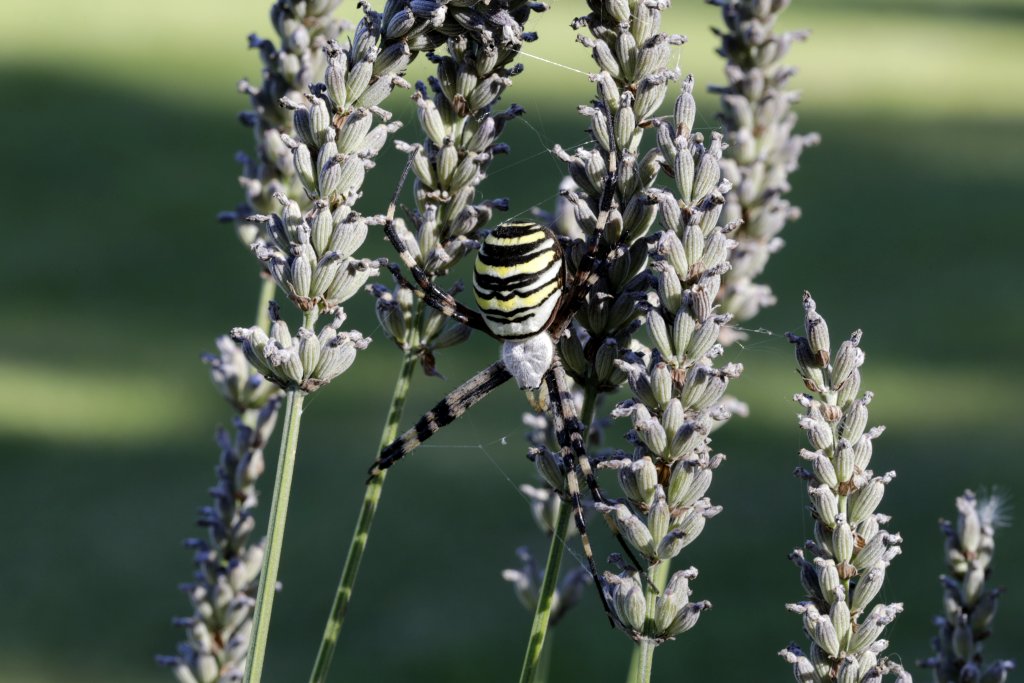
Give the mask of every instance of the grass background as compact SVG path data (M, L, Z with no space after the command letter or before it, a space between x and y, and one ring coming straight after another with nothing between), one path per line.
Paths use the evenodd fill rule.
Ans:
M0 282L7 293L0 339L0 521L5 539L0 564L0 681L168 681L151 662L155 652L171 652L178 634L168 620L188 607L174 587L190 575L190 556L180 545L213 477L212 426L228 417L197 358L219 333L250 320L256 295L255 261L212 216L238 198L232 154L250 142L233 115L246 105L233 86L239 76L258 77L257 56L244 48L248 31L268 32L264 1L7 1L0 10L0 205L7 247L0 252ZM998 485L1019 496L1022 480L1021 362L1021 176L1024 171L1024 4L1018 0L802 1L786 15L785 26L812 28L813 39L792 52L804 93L800 129L821 131L824 145L806 152L792 198L805 210L767 274L782 303L752 323L767 329L730 353L748 367L734 391L751 405L752 415L716 435L716 447L730 455L710 493L725 509L681 559L701 569L694 596L716 604L693 632L658 651L656 680L792 680L775 652L800 635L799 620L781 607L801 595L797 575L784 556L809 533L802 485L790 476L803 441L789 397L800 388L782 331L800 327L799 293L811 288L838 341L854 326L865 329L865 386L877 392L871 418L890 427L876 449L875 469L900 471L883 505L906 540L881 598L906 602L906 611L888 632L894 654L908 664L925 655L938 602L942 544L934 523L964 486ZM498 576L520 544L545 549L513 484L532 479L519 436L522 399L507 386L410 460L390 480L340 647L333 680L430 681L513 680L531 619ZM341 381L308 401L267 669L270 682L306 679L397 369L396 350L377 342ZM547 150L583 141L585 123L573 113L590 89L581 75L526 56L527 71L507 94L530 114L507 131L514 155L498 159L484 191L510 197L516 210L551 203L562 168ZM557 628L553 681L622 680L630 645L607 628L596 601L589 599ZM993 656L1024 656L1024 536L1010 528L999 540L995 582L1009 585L989 650ZM704 85L723 81L708 26L719 23L713 10L694 0L676 0L664 27L690 36L679 63ZM476 338L438 361L449 382L417 377L405 424L495 355L493 343ZM584 3L562 0L533 23L543 37L528 52L576 69L590 68L566 24ZM391 151L369 178L363 209L380 210L391 190L398 157ZM347 306L358 328L382 340L366 296ZM714 128L716 102L704 96L699 126ZM409 102L397 97L398 116L411 123ZM383 241L368 241L366 254L387 253ZM600 552L613 550L611 539L597 535Z

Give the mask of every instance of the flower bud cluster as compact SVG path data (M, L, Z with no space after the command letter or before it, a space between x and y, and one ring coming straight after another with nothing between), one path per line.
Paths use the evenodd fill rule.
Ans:
M791 190L787 176L796 170L803 149L820 141L817 134L794 135L797 117L791 106L799 99L799 92L787 89L788 82L796 72L794 68L780 63L793 43L807 38L805 31L774 33L774 24L791 0L708 0L721 7L726 29L715 31L722 39L718 52L727 60L725 72L728 84L711 90L721 94L723 131L730 145L722 164L723 174L737 189L728 197L723 220L743 222L735 234L738 245L731 255L732 269L725 275L723 309L742 321L754 317L760 309L777 302L769 286L757 281L771 255L780 249L783 243L779 235L786 223L799 217L800 211L784 197Z
M248 415L249 411L258 410L273 396L279 392L278 387L264 379L262 375L255 371L243 354L229 336L217 337L216 344L219 354L205 354L202 359L210 368L211 378L221 394L238 414L244 416Z
M598 93L591 106L580 108L590 120L594 148L556 152L567 163L574 188L566 188L562 197L572 209L572 221L561 215L558 225L572 239L594 233L603 208L608 211L603 235L610 261L582 306L574 326L558 346L565 365L576 380L605 392L627 379L636 398L619 405L613 416L633 418L634 452L601 464L617 470L626 499L595 504L640 556L652 564L669 561L700 534L706 522L721 510L704 497L712 475L725 456L711 456L708 436L713 422L726 419L731 414L723 398L727 383L743 369L736 364L715 369L711 360L722 352L717 337L727 319L714 314L714 304L732 243L717 223L729 184L721 179L722 140L716 135L708 145L692 130L696 113L692 78L685 80L670 122L654 118L678 72L667 69L672 46L684 43L683 37L659 32L661 13L669 3L610 0L591 3L592 13L576 21L576 28L587 26L593 38L580 38L602 71L592 77ZM689 629L710 604L689 602L689 581L697 575L694 569L674 573L661 593L648 593L635 568L605 574L602 586L619 627L636 640L660 643ZM645 350L632 339L646 313L662 349ZM582 262L586 241L578 238L568 257L571 270ZM677 196L654 187L661 171L674 180ZM657 145L640 155L643 132L654 127ZM646 237L660 217L663 233Z
M255 255L260 259L275 282L302 311L329 310L348 300L362 289L368 279L380 273L380 261L354 258L352 253L361 246L368 232L367 220L347 208L333 212L328 201L317 200L310 212L304 215L297 202L279 193L280 212L270 215L257 215L252 218L265 225L273 242L268 244L259 239L253 246Z
M655 116L666 98L669 82L678 78L678 72L668 68L673 46L684 44L685 37L660 31L661 14L668 2L628 2L624 0L602 0L590 3L591 13L574 21L575 29L587 28L590 36L580 35L578 41L591 50L592 58L599 71L591 77L596 89L594 101L579 112L590 120L589 132L594 144L592 148L578 148L571 153L556 145L555 154L567 164L571 185L564 187L557 226L566 236L576 240L566 256L571 273L577 269L586 251L586 239L596 229L602 206L609 209L603 238L611 252L608 266L580 309L570 334L560 339L559 350L569 374L577 381L601 391L612 391L626 379L614 363L629 346L645 309L647 245L643 239L657 220L660 198L654 187L665 160L657 147L642 153L644 133L658 123Z
M528 429L525 437L530 445L528 456L535 465L542 484L538 486L527 484L520 485L520 491L529 504L532 517L539 528L549 538L554 533L561 505L572 505L560 492L565 491L565 474L561 458L555 445L556 441L551 422L543 411L523 413L523 423ZM516 550L521 562L520 568L503 570L502 577L511 583L522 605L530 611L534 612L543 579L543 569L538 567L527 547L521 547ZM585 586L593 580L586 566L580 565L569 571L561 580L553 596L551 620L554 624L581 599ZM561 540L565 542L576 531L574 526L570 526ZM591 431L588 436L591 440L595 432Z
M802 602L787 605L787 609L803 616L803 630L812 643L806 657L795 645L779 654L792 663L797 681L836 681L858 683L881 680L882 670L908 682L911 678L899 666L880 657L889 643L880 637L883 630L903 609L902 603L870 605L882 590L887 568L900 551L901 536L884 528L891 518L877 511L886 489L895 477L895 471L878 476L870 469L874 440L884 431L882 427L868 428L868 406L872 398L871 392L859 393L864 354L859 345L861 334L858 330L833 353L827 325L809 294L804 293L805 336L786 334L795 347L798 369L810 394L799 394L794 398L806 411L798 420L812 448L800 452L807 465L794 473L806 481L814 523L814 538L789 556L799 569L801 582L806 593Z
M987 587L995 545L995 529L1006 524L1003 498L996 494L980 499L969 489L956 499L958 516L955 522L940 519L940 528L945 537L945 559L949 574L939 577L944 589L944 614L935 618L939 633L932 641L934 655L918 664L933 669L935 683L959 683L965 681L984 683L1004 683L1015 664L1010 660L996 660L986 667L983 662L983 641L990 636L1001 589Z
M312 85L302 98L283 97L280 105L291 111L293 134L281 133L281 141L290 151L290 159L300 190L273 194L278 207L274 213L253 215L251 219L262 226L264 237L253 242L253 250L275 282L307 317L294 346L286 341L291 335L283 334L276 345L262 331L250 330L244 336L246 351L261 372L281 386L292 386L311 392L347 368L356 352L369 342L356 332L339 332L340 305L361 290L369 278L379 274L381 261L354 258L367 236L369 225L384 221L382 217L364 217L353 207L361 195L366 173L390 135L401 127L380 104L397 87L409 87L402 77L414 55L411 45L433 48L435 19L418 15L404 3L392 1L381 15L363 6L365 14L345 48L334 40L326 42L323 81ZM320 311L337 312L334 322L316 332L311 321Z
M637 571L631 568L618 573L604 572L605 595L615 614L618 626L637 639L645 638L657 643L672 639L693 627L703 612L711 608L711 603L707 601L691 602L689 598L692 592L688 584L697 577L697 570L693 567L676 572L669 578L665 587L657 596L645 594L644 585Z
M424 82L417 82L414 97L423 142L416 144L396 140L396 148L409 156L416 207L410 216L411 228L401 219L394 221L395 232L411 257L431 279L446 273L464 256L478 247L478 231L493 220L495 210L508 210L508 200L500 198L477 200L478 189L494 156L509 151L499 138L506 123L524 112L518 105L496 114L492 110L522 66L513 63L523 42L534 40L536 36L523 30L531 12L547 9L544 4L519 0L496 3L456 2L448 0L412 3L413 15L431 21L434 47L446 44L446 53L429 53L437 71ZM377 300L376 311L384 331L404 352L418 352L427 374L436 374L434 352L466 341L471 329L421 304L401 282L393 289L375 285L371 290ZM458 282L449 290L454 295L462 288Z
M543 568L538 566L532 555L526 547L519 547L516 552L520 560L520 568L502 570L502 578L512 584L517 597L525 609L531 612L535 611L540 589L544 576ZM587 568L581 565L570 570L561 579L552 596L550 623L554 626L574 606L582 599L585 590L592 580Z
M376 299L375 308L378 320L387 337L405 352L417 351L428 374L436 375L434 368L434 352L464 342L470 336L471 328L441 313L433 308L420 305L413 290L405 286L400 285L392 289L375 283L367 287ZM449 290L453 295L460 291L461 286L457 283Z
M248 246L262 235L261 225L248 219L254 214L271 212L275 204L273 197L279 193L293 193L299 190L291 154L283 136L294 135L292 119L279 103L282 98L296 99L307 85L322 75L326 64L323 49L327 42L336 39L344 24L332 16L341 0L278 0L270 7L271 23L277 35L277 42L251 35L249 41L251 47L258 50L263 64L262 82L257 86L243 79L238 88L249 97L252 109L240 115L240 121L254 132L255 148L252 156L240 152L237 156L243 168L239 180L244 193L243 201L233 210L220 214L221 221L233 223L240 239Z
M196 569L192 581L181 586L192 604L192 616L175 619L175 623L186 630L186 639L178 645L178 655L157 657L158 662L170 668L182 683L216 683L241 679L248 649L252 615L264 551L264 541L252 542L251 536L256 524L254 515L258 500L256 484L265 467L263 450L274 429L280 403L279 390L253 373L240 350L226 336L217 340L220 355L206 357L213 380L235 411L233 430L221 429L216 434L221 453L216 471L217 483L209 490L214 502L200 509L198 525L206 530L207 538L189 538L185 545L192 550Z
M652 237L650 276L645 288L646 328L653 348L626 352L615 364L625 375L633 397L619 404L612 416L631 418L632 428L626 437L635 445L632 453L603 464L617 470L626 501L597 509L611 512L623 537L651 564L671 561L701 534L707 521L722 510L706 497L713 475L726 456L711 452L710 432L733 415L736 403L725 395L729 382L742 373L742 364L714 365L723 350L718 338L730 317L716 313L715 302L733 243L717 222L730 183L722 179L718 165L723 143L717 134L707 146L702 135L691 130L696 112L692 77L684 81L671 118L658 124L658 151L667 175L674 180L676 193L657 191L661 231ZM659 642L691 627L708 603L688 603L684 595L670 604L680 611L673 619L660 612L662 597L653 614L638 627L634 615L617 614L625 629L636 639L644 638ZM635 607L636 598L617 595L625 589L632 593L637 580L626 575L619 584L609 584L612 605ZM678 572L669 581L669 587L682 580Z
M255 215L250 218L261 225L266 238L255 241L253 250L280 287L301 310L308 311L318 306L330 310L355 294L379 269L379 263L352 257L366 238L369 223L379 222L380 218L365 218L352 208L360 195L367 171L389 136L401 126L391 120L391 114L379 106L395 87L409 87L402 77L414 55L404 38L409 32L426 31L429 22L419 19L390 31L394 19L385 25L386 17L366 9L366 16L360 21L347 48L332 40L323 48L328 59L321 83L313 84L302 99L281 98L281 105L292 111L294 135L281 134L282 143L290 150L291 162L303 192L274 194L278 207L276 213Z
M539 487L526 484L520 486L520 491L529 502L535 523L547 535L552 534L561 504L571 504L566 494L566 468L553 424L541 406L534 411L522 413L523 424L528 428L526 439L529 445L527 457L535 466L537 475L542 483ZM603 420L594 420L586 431L586 448L592 463L603 457L599 450L603 434ZM576 389L572 394L577 414L582 410L583 395ZM570 526L566 532L569 537L576 532L575 527ZM584 507L589 509L589 500L582 500Z
M356 331L339 331L346 317L340 308L334 310L333 320L321 326L319 333L307 326L299 327L294 337L286 322L280 318L276 303L270 306L271 323L269 334L259 327L235 328L231 331L231 337L240 347L249 363L269 381L286 390L299 390L310 394L347 370L355 359L357 351L366 349L371 340Z
M419 126L425 137L421 144L397 143L398 150L408 154L414 178L415 211L411 214L412 227L396 220L396 232L420 267L431 277L448 272L458 260L477 247L476 233L492 219L495 210L506 210L507 199L476 200L477 189L495 155L507 152L509 148L498 140L506 123L523 112L515 105L500 114L491 111L511 83L511 78L522 71L521 65L513 64L523 43L535 39L536 35L523 31L531 11L547 9L543 4L519 0L497 3L477 3L437 0L412 4L431 7L439 32L447 38L447 54L430 54L437 71L425 83L417 82L414 98ZM421 6L416 15L427 13Z

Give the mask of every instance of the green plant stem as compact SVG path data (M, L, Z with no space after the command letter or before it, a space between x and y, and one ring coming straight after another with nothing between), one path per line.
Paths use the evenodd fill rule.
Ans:
M260 274L261 284L257 304L257 311L255 325L265 332L269 332L270 322L268 306L276 290L276 284L272 278L264 272Z
M638 666L636 678L637 683L648 683L651 679L651 670L653 666L653 658L656 645L650 638L642 638L636 647L638 653Z
M639 683L649 681L655 646L651 641L644 639L636 644L633 651L627 678L627 683ZM664 590L670 571L670 561L663 561L658 564L650 574L650 579L645 590L645 597L647 608L646 618L649 624L654 619L657 596Z
M538 666L538 670L534 678L534 683L548 683L550 675L551 662L552 658L553 643L555 632L552 630L547 636L541 654L541 658Z
M552 536L544 574L520 676L520 683L536 683L540 669L539 664L549 623L554 594L557 584L569 526L573 513L572 505L562 499ZM597 391L589 386L585 389L581 420L588 433L596 405Z
M326 680L336 647L337 642L351 598L355 582L381 495L386 476L386 470L367 482L362 505L328 619L310 678L311 682L321 683ZM418 357L415 348L404 352L403 360L384 428L382 432L378 452L395 439Z
M549 622L555 589L557 585L560 566L565 546L565 540L573 513L572 506L563 500L560 505L550 546L543 579L539 594L527 648L520 677L520 683L536 683L540 658L542 652Z
M844 517L848 516L848 496L841 494L837 490L838 504L838 513ZM821 395L827 405L837 405L837 393L832 390L828 390ZM838 424L832 424L832 430L833 444L838 444L840 438L839 433ZM850 578L842 579L842 583L848 602L850 595ZM825 371L829 386L831 386L831 365ZM830 457L834 466L835 464L836 446L833 446Z
M267 542L253 619L253 634L247 659L244 683L258 683L261 677L280 560L302 413L304 394L300 389L291 389L287 393L285 424L280 450L267 535Z

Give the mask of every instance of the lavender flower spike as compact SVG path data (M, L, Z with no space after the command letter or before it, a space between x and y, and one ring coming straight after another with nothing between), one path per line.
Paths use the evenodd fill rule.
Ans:
M797 117L792 107L799 99L800 92L787 88L797 69L781 63L792 44L807 38L807 31L775 33L774 25L791 0L708 0L721 8L726 29L714 31L722 39L718 52L726 61L727 85L712 87L711 91L721 95L723 134L729 145L721 164L723 175L737 188L728 196L723 216L723 222L742 222L733 235L738 244L731 256L732 269L723 276L723 308L741 322L753 318L762 308L776 304L770 286L758 281L770 257L784 245L779 235L787 223L797 219L801 212L784 197L790 190L788 176L796 170L804 148L819 143L818 134L794 134Z
M945 557L949 574L939 577L944 589L944 613L934 619L939 632L932 642L933 656L920 662L921 666L932 668L935 683L958 683L962 681L978 681L982 683L1003 683L1016 664L1011 660L995 660L986 666L983 661L983 641L989 637L1002 589L987 587L995 546L994 536L996 528L1008 525L1004 498L996 493L978 498L970 489L956 499L958 515L955 522L940 519L940 529L946 538Z
M798 370L809 393L794 396L806 413L798 419L811 447L800 452L807 466L796 469L795 475L806 481L814 520L814 537L789 556L799 570L805 594L802 600L785 607L802 617L804 633L811 642L806 655L795 643L779 653L792 667L797 682L880 683L885 676L893 676L902 683L912 679L899 664L881 656L889 642L880 638L883 630L903 609L902 603L870 605L881 590L889 564L900 552L901 535L883 529L891 517L876 511L896 472L877 475L870 469L875 439L882 434L884 427L868 428L868 406L873 396L871 392L860 393L860 369L866 356L859 346L862 333L858 330L833 353L828 327L809 294L803 294L805 337L787 333L787 338L795 345Z

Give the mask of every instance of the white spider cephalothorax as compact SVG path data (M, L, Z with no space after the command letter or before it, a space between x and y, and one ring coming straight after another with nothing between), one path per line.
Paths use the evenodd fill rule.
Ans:
M520 340L507 340L502 343L501 357L507 369L516 381L521 389L535 389L540 386L544 376L551 366L554 355L554 344L549 334L545 331L531 337Z

